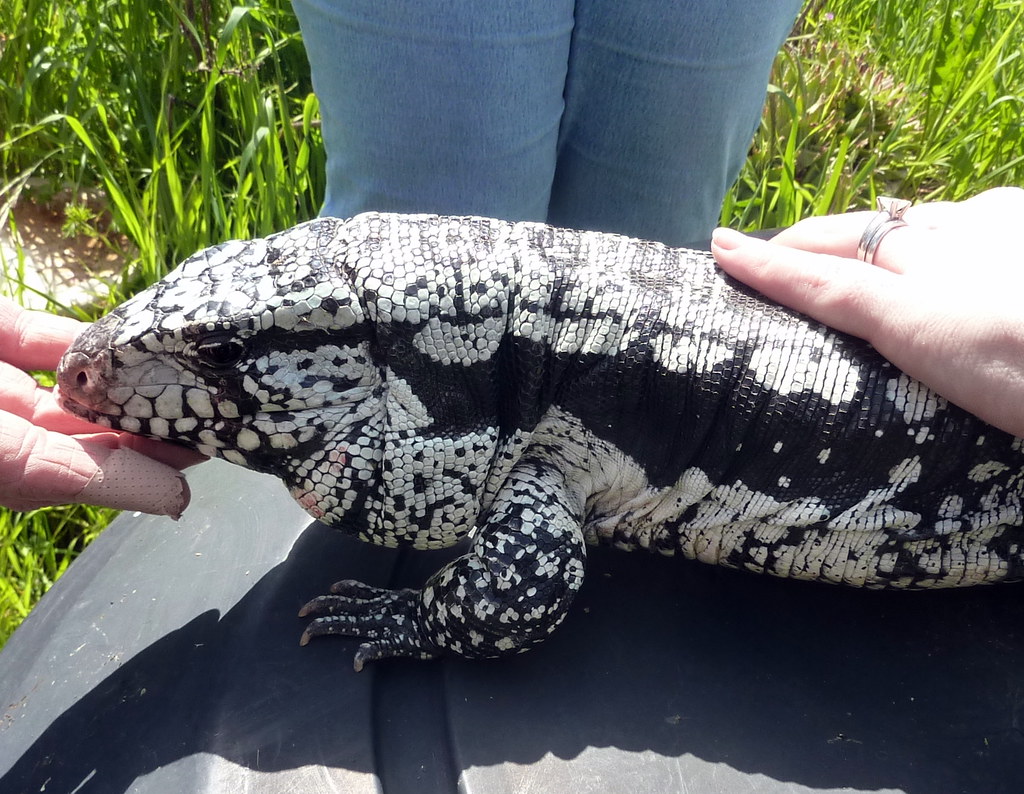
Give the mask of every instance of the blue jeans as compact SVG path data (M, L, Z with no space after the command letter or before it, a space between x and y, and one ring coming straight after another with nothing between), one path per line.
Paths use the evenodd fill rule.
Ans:
M367 210L470 214L546 221L560 226L611 231L678 244L707 237L717 220L723 196L739 172L761 113L770 66L801 5L801 0L430 0L293 0L311 63L314 87L320 100L328 171L324 214L345 217Z

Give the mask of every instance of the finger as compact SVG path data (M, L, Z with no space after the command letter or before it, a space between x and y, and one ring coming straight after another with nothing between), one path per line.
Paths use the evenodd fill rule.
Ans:
M206 460L206 456L175 444L118 431L88 422L61 409L49 390L41 388L32 376L0 361L0 410L20 417L39 428L66 435L73 435L83 440L89 440L112 449L121 448L131 449L175 468L182 469Z
M985 191L965 200L932 202L916 205L907 210L903 218L917 229L976 232L983 226L1001 230L1016 229L1024 208L1024 187L997 187Z
M0 413L0 503L15 509L30 509L39 506L72 503L87 503L116 508L179 517L189 500L188 486L179 471L128 448L112 448L43 430L16 416Z
M810 218L801 221L771 238L773 243L812 252L826 254L848 259L859 259L858 253L860 242L871 221L876 218L877 213L858 212L841 215ZM923 258L921 246L928 244L929 238L922 233L926 227L913 226L909 221L906 225L895 226L888 230L875 248L871 264L899 274L918 265Z
M856 258L858 243L864 230L875 215L871 212L855 212L845 214L807 218L781 231L770 240L774 243L813 252L827 254L851 259Z
M762 293L771 300L794 309L834 328L869 340L885 326L895 310L892 302L901 290L898 276L885 270L867 265L856 260L791 248L745 236L732 230L716 229L712 239L712 252L723 270Z
M78 321L44 312L25 310L12 301L0 297L0 355L8 362L21 369L53 370L63 353L85 325Z
M1016 187L999 187L990 189L962 202L959 206L970 211L977 219L988 223L997 228L1016 228L1024 211L1024 188Z
M956 223L958 217L963 215L962 203L947 201L931 202L912 206L904 214L903 219L917 230L931 230L943 228Z
M177 469L181 470L205 461L208 457L178 444L152 439L135 434L107 429L102 429L98 432L82 433L73 434L73 438L84 444L102 446L111 450L120 449L129 449Z
M157 440L125 432L117 432L118 448L131 450L158 461L175 469L180 470L205 461L208 457L188 448L172 443Z

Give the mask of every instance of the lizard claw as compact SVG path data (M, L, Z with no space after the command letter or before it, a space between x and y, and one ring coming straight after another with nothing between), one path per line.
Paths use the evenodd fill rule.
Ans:
M300 609L299 617L315 616L314 620L307 626L300 639L300 645L305 646L313 637L333 634L370 640L361 644L354 659L354 669L359 672L367 662L389 657L402 656L423 659L434 658L438 652L422 634L419 623L419 592L411 589L391 590L373 587L353 580L346 580L333 584L330 594L314 598Z

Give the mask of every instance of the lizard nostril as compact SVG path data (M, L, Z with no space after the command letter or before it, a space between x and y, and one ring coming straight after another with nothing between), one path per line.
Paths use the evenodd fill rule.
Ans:
M95 369L95 365L87 354L77 351L73 351L65 354L57 369L57 384L65 396L81 400L91 392L97 389L101 382Z

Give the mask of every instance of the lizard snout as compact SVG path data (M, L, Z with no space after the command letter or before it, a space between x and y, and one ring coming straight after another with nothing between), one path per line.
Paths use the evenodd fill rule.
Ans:
M58 400L65 409L77 414L82 412L74 410L74 406L109 415L111 405L108 395L108 378L103 375L109 368L109 353L101 353L94 355L72 348L62 357L56 372Z

